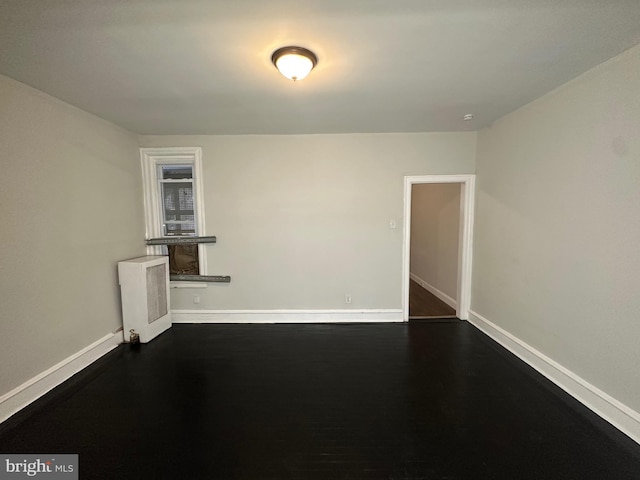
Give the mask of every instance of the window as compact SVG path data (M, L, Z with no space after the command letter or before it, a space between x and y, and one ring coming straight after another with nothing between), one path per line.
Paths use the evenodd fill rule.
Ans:
M193 190L193 166L158 165L159 189L161 193L162 227L163 236L196 236L196 228Z
M201 147L179 147L177 148L141 148L146 232L146 238L205 236L204 216L204 206L202 198L202 172ZM197 245L147 246L147 253L151 255L169 255L172 273L206 275L206 252L204 244Z

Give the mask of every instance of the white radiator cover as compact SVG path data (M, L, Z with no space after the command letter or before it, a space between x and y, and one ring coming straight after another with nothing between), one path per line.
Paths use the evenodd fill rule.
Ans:
M121 292L124 334L125 342L130 342L130 333L132 329L138 334L142 343L146 343L171 327L170 299L169 294L169 271L168 256L144 256L124 261L118 262L119 281Z

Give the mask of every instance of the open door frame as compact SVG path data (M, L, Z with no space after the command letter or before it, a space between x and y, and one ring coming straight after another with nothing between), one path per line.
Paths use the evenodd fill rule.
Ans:
M475 175L424 175L422 176L405 176L404 189L404 215L402 287L402 301L403 319L406 323L409 318L409 288L410 266L411 216L411 208L412 188L414 184L428 184L461 183L460 215L457 286L457 303L456 316L463 320L468 320L470 305L471 293L472 255L475 188Z

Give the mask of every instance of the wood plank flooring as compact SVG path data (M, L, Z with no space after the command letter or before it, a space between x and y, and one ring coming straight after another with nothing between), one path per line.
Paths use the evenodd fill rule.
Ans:
M455 310L430 292L425 289L415 281L410 280L409 295L409 319L449 318L457 316Z
M460 321L448 323L329 325L177 325L138 350L123 345L0 426L0 453L79 453L81 479L221 479L230 480L285 479L378 480L421 479L521 479L637 480L640 476L640 447L467 323Z

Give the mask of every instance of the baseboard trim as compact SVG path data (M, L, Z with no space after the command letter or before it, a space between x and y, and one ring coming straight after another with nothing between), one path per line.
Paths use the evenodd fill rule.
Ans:
M402 309L376 310L348 310L343 310L172 310L172 323L179 323L382 323L403 322Z
M453 308L457 310L457 301L437 288L427 282L415 274L410 272L410 278L420 285L428 291Z
M522 360L575 398L601 417L617 428L636 442L640 444L640 414L596 387L566 368L500 327L475 312L471 310L468 321Z
M106 335L95 342L34 377L0 397L0 423L4 421L54 388L75 374L79 372L123 342L123 332L120 331Z

